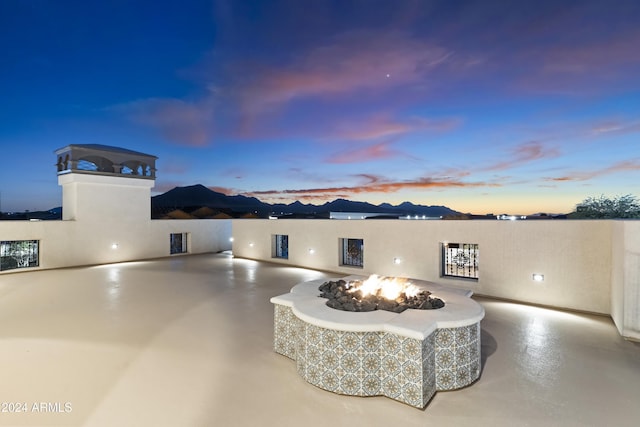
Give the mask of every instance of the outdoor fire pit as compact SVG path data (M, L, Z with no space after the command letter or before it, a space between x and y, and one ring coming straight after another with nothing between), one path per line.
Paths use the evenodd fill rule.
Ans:
M366 310L357 311L358 301L352 302L355 291L345 293L356 286L357 282L363 283L370 279L377 281L385 279L398 283L408 281L389 278L351 276L340 279L303 282L293 287L290 293L271 298L274 308L274 351L296 361L298 373L308 382L320 388L339 394L362 396L382 395L423 409L437 390L455 390L473 383L480 376L480 322L485 314L481 305L471 299L472 291L444 287L434 283L412 280L410 295L398 296L381 304L360 294L359 302L368 301ZM402 300L415 299L419 294L422 308L397 308ZM345 297L340 304L351 303L354 307L331 308L327 302ZM341 286L343 295L337 296L330 289ZM384 293L380 290L375 292L378 297Z

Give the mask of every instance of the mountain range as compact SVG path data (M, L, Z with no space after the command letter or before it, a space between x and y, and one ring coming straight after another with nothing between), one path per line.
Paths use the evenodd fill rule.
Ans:
M400 216L415 215L431 217L438 217L448 215L455 215L460 213L445 206L426 206L405 202L396 206L386 203L375 205L369 203L339 199L319 205L305 204L298 201L288 204L270 204L263 202L256 198L239 195L229 196L212 190L202 185L198 184L193 186L176 187L162 194L151 197L152 208L154 212L176 209L186 210L205 207L238 213L254 213L262 218L271 215L307 215L328 216L328 212L358 212L382 214L392 216Z

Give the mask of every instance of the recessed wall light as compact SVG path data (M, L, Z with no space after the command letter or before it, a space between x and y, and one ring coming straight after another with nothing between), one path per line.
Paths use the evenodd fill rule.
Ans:
M544 276L543 274L535 273L532 275L532 279L537 282L541 282L544 281Z
M252 243L251 241L249 244L250 247L253 247L254 245L253 241Z
M117 249L118 247L118 243L112 243L111 248L113 249Z
M396 265L401 263L402 262L401 258L397 257L394 257L393 260L394 264L396 264Z
M308 251L309 254L313 255L315 252L316 251L312 248L309 248Z

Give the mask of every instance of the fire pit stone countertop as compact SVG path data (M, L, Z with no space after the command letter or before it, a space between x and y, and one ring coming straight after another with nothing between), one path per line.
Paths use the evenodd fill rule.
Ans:
M480 377L480 322L484 316L484 308L471 298L472 291L448 287L429 282L411 279L411 284L445 302L443 307L429 310L407 309L399 313L383 310L356 312L339 310L327 306L327 298L321 298L319 288L327 279L305 282L295 285L289 293L271 298L274 308L274 351L296 361L298 373L308 382L323 389L340 394L363 396L383 395L422 409L438 390L455 390L471 384ZM361 276L348 276L337 280L349 283L366 280Z

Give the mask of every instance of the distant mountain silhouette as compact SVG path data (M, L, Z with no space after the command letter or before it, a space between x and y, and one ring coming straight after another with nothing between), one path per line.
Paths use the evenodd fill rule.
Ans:
M10 212L6 213L0 212L0 220L58 220L62 219L62 207L57 207L44 211L34 211L14 212Z
M222 193L216 192L202 185L198 184L197 185L182 187L176 187L163 194L152 197L152 206L156 207L171 208L208 207L220 209L230 209L238 211L251 211L268 209L266 204L255 198L238 195L234 196L228 196Z
M193 209L201 207L206 207L239 213L246 212L251 212L263 217L273 214L282 215L321 215L330 212L362 212L401 216L412 215L435 217L460 214L445 206L426 206L405 202L397 206L386 203L375 205L365 202L361 202L339 199L321 205L305 204L298 201L288 204L271 204L265 203L256 198L239 195L229 196L212 190L202 185L198 184L193 186L177 187L162 194L151 197L152 208L154 212L172 209Z

